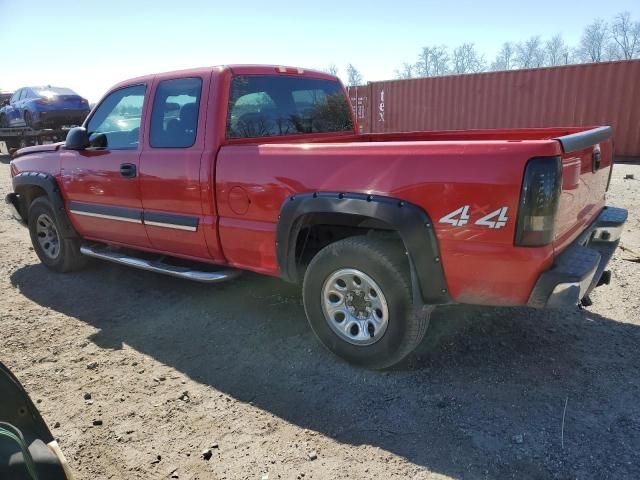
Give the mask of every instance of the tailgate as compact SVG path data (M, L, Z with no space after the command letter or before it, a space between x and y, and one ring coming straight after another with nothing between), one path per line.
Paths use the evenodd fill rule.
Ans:
M608 187L613 161L612 127L598 127L556 138L562 146L563 153L562 158L562 191L556 218L554 247L557 254L567 246L592 222L605 205L605 193Z

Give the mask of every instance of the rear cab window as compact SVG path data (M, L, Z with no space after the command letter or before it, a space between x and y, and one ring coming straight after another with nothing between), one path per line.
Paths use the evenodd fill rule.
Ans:
M228 139L264 137L317 133L353 132L353 124L350 106L339 82L334 80L280 75L238 75L233 77L230 88L226 134Z

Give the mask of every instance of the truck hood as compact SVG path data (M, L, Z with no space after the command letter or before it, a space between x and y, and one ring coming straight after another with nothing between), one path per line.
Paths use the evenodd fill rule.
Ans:
M27 147L20 149L13 154L14 159L25 155L33 153L52 152L59 150L62 145L64 145L64 142L60 142L56 143L43 145L39 145Z

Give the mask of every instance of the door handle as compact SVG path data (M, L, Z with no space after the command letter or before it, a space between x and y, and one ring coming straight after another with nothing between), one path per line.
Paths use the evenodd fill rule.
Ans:
M136 165L134 164L129 163L125 163L120 165L120 172L121 176L127 178L131 178L136 177L137 173Z

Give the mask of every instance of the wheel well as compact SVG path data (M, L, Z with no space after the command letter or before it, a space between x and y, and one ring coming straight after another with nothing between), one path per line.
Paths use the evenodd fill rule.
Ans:
M354 214L328 213L314 213L305 215L298 220L298 230L294 246L298 279L302 279L309 263L320 250L330 244L348 237L366 235L388 240L404 250L404 245L398 232L390 225L380 220Z
M401 252L407 256L411 272L412 285L422 302L428 304L445 304L451 302L439 252L438 240L430 217L424 209L410 202L392 197L348 192L308 192L292 195L282 205L276 226L275 239L276 254L280 270L280 276L287 281L295 282L300 280L299 268L314 250L336 239L351 235L373 235L401 239ZM301 239L300 247L296 244Z

